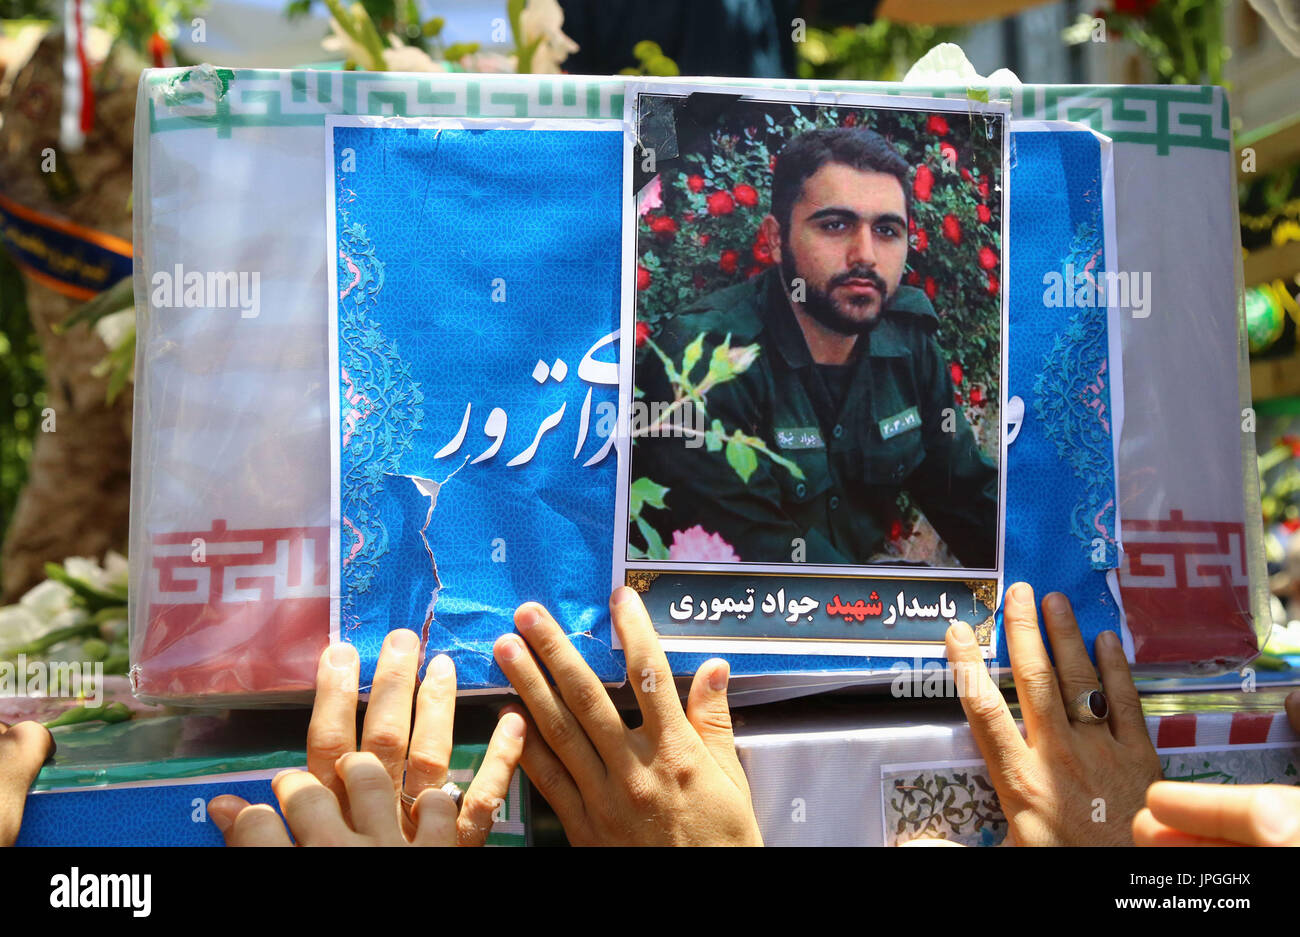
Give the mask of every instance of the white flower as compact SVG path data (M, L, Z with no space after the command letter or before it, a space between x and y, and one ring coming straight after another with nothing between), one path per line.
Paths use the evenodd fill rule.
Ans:
M106 577L104 571L95 559L84 557L69 557L64 562L63 566L69 576L97 590L102 591L106 589Z
M124 344L135 333L135 312L133 308L127 308L100 318L95 324L95 331L110 350L115 350Z
M103 565L106 584L110 587L127 587L129 578L129 565L126 557L110 549L106 554Z
M48 626L29 609L21 605L14 605L0 608L0 652L25 645L49 630Z
M999 69L986 78L980 76L965 54L961 47L953 43L940 43L931 49L909 69L903 80L903 84L920 84L930 86L953 85L974 85L1017 86L1022 83L1014 73L1006 69Z
M560 65L574 52L578 51L579 46L561 30L565 15L556 0L529 0L520 15L520 45L526 47L538 41L531 60L531 72L537 74L560 74Z
M426 53L417 47L404 45L394 36L389 36L394 45L384 50L383 55L386 69L390 71L411 72L445 72L449 69L446 63L435 61Z
M21 597L19 605L43 623L47 623L61 613L71 609L72 589L54 580L47 580L38 584Z

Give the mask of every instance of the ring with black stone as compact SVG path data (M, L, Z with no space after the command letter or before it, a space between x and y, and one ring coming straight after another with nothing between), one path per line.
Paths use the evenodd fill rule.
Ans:
M1106 723L1109 712L1109 704L1104 692L1099 689L1090 689L1082 692L1075 697L1067 708L1069 719L1075 722L1092 725Z

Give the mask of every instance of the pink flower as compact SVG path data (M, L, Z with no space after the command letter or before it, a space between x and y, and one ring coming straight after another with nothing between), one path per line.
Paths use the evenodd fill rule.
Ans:
M674 531L672 544L669 549L669 557L670 561L689 562L739 562L740 558L735 552L732 546L716 533L707 532L698 524L684 531Z
M662 208L661 185L661 177L657 174L652 181L646 185L639 195L638 214L645 215L653 209Z

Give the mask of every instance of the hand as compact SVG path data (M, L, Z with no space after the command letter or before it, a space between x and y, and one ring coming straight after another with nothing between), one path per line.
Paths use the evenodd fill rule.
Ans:
M1138 846L1221 846L1244 845L1265 846L1300 845L1300 788L1284 785L1221 785L1161 782L1147 792L1146 806L1134 818L1133 835ZM1300 734L1300 694L1300 690L1289 693L1284 703L1292 729Z
M947 654L954 668L961 701L1009 824L1008 845L1132 845L1131 822L1142 805L1147 786L1161 777L1160 764L1146 728L1139 698L1117 635L1104 631L1096 641L1096 654L1110 711L1107 724L1082 724L1068 720L1066 704L1083 691L1098 688L1098 676L1088 657L1067 598L1054 592L1043 601L1044 619L1057 664L1055 673L1040 636L1032 589L1020 582L1006 590L1004 620L1011 665L1027 735L1023 738L999 690L990 677L971 629L965 624L952 625L946 634Z
M419 638L412 631L401 629L389 633L381 650L362 730L361 751L356 750L356 713L360 664L355 648L347 644L334 644L322 654L318 668L316 697L307 738L308 771L285 771L271 783L297 843L308 845L483 845L493 824L493 814L504 801L523 747L525 722L518 714L504 715L498 723L484 759L460 805L440 788L446 782L451 752L456 683L454 664L443 654L431 661L415 702L414 728L411 713L418 661ZM239 797L224 795L209 803L209 812L230 845L291 845L283 824L269 805L250 805ZM401 807L400 791L414 801L409 813Z
M26 721L7 727L0 722L0 847L9 846L15 842L19 832L28 790L43 764L54 749L53 737L48 729L36 722Z
M762 845L747 782L736 754L726 694L729 666L722 660L708 660L697 670L684 714L668 664L642 601L633 589L621 587L611 595L612 619L625 650L628 672L644 719L640 728L628 730L601 683L548 612L535 602L518 607L514 621L523 639L511 633L496 642L495 657L531 714L522 760L526 774L556 812L572 844L641 845L677 844ZM556 685L548 683L541 666L549 672Z

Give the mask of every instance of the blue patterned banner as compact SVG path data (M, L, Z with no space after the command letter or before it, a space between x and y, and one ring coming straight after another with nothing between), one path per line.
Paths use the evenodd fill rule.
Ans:
M513 610L525 600L540 600L574 636L578 647L605 680L621 680L621 656L611 652L607 600L611 578L617 392L616 339L620 271L622 136L616 124L600 129L471 129L414 127L370 119L368 126L333 125L338 382L339 634L359 647L367 686L384 636L395 627L420 631L427 660L441 651L453 655L462 689L504 685L490 652L495 638L512 628Z
M1011 275L1009 301L1010 347L1008 397L1022 398L1025 418L1008 452L1007 581L1028 580L1039 596L1058 590L1070 597L1088 648L1103 629L1119 632L1119 612L1106 581L1106 571L1118 567L1113 432L1118 432L1110 390L1118 373L1108 354L1108 309L1105 296L1094 285L1108 282L1106 274L1119 274L1116 258L1105 253L1106 206L1103 194L1103 142L1086 130L1013 131L1013 173L1010 198ZM999 658L1007 661L1005 638L1000 638Z

